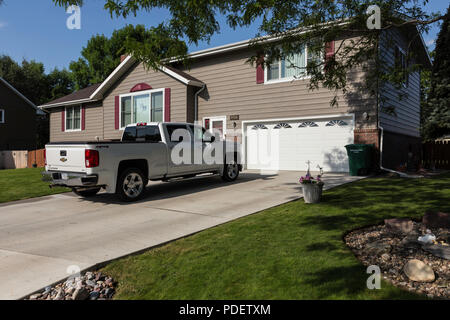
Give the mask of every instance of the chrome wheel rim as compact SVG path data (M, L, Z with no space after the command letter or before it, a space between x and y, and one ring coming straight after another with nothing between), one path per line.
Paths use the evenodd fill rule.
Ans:
M236 162L227 165L227 173L229 178L232 179L236 178L236 177L238 173L238 166Z
M139 196L142 192L143 188L144 188L143 181L140 175L135 173L129 173L124 180L123 185L123 190L126 195L130 198L135 198Z

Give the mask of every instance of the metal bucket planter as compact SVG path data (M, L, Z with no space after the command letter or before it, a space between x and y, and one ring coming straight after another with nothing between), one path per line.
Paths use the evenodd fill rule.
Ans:
M305 203L319 203L321 199L323 190L323 184L319 184L315 183L315 184L308 183L306 184L302 184L303 191L303 195Z

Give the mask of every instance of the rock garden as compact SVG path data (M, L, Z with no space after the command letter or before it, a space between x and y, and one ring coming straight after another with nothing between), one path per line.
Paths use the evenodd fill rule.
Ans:
M432 298L450 299L450 214L444 213L430 213L425 214L422 221L418 222L407 219L389 219L382 225L356 230L346 235L345 240L358 259L366 266L375 265L379 266L384 279L403 289Z
M86 272L85 274L77 277L71 277L65 281L57 284L54 286L48 286L43 290L28 297L26 300L111 300L114 296L116 284L112 278L105 275L100 272Z

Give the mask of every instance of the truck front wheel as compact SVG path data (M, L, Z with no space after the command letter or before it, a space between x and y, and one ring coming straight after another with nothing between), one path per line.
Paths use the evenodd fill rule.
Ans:
M131 168L126 170L120 175L117 186L117 193L120 198L124 201L128 202L135 201L141 198L145 192L145 188L148 182L141 170L137 168Z

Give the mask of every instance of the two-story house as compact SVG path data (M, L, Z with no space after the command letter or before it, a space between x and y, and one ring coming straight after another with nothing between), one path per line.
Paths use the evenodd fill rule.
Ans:
M284 170L305 170L309 161L313 170L320 166L326 171L348 172L348 160L345 145L352 143L374 143L378 149L380 145L380 126L384 129L384 151L383 165L393 167L406 161L410 146L420 142L420 74L416 72L410 75L403 88L381 88L376 96L358 90L363 74L359 69L348 75L355 88L346 95L338 93L340 102L338 107L331 107L330 102L335 93L323 88L312 92L307 89L308 76L303 69L293 68L283 61L276 61L268 68L251 65L245 62L253 54L249 40L191 53L192 63L188 71L175 62L157 71L145 69L143 65L130 56L126 57L105 81L46 104L39 107L50 113L50 142L112 140L120 139L125 126L132 123L145 122L190 122L199 121L209 130L213 130L226 139L241 141L247 169ZM382 48L383 53L393 64L405 56L409 46L418 52L422 64L428 67L432 65L422 38L415 27L395 31L395 45ZM299 66L306 66L310 57L306 46L293 57ZM395 107L395 114L382 113L382 102ZM326 45L332 55L343 38ZM404 99L398 99L397 90L405 91Z

